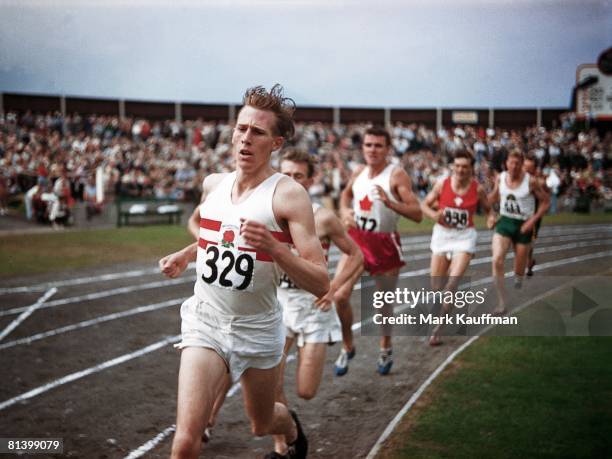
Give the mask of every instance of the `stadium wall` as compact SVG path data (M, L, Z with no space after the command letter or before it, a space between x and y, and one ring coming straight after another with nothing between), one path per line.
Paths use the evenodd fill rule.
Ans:
M502 109L490 108L392 108L326 107L298 106L294 118L301 122L341 123L372 122L378 124L401 122L408 123L421 123L431 128L436 128L438 124L448 127L466 122L454 122L454 114L472 115L474 125L484 127L494 126L509 129L518 129L539 124L549 128L559 124L559 115L568 110L563 108L506 108ZM169 102L158 102L131 100L104 99L49 95L10 93L0 93L0 106L5 112L12 111L22 113L27 111L38 112L47 112L60 111L64 113L97 114L116 116L140 117L155 120L169 119L188 120L202 119L208 121L233 121L236 113L236 105Z

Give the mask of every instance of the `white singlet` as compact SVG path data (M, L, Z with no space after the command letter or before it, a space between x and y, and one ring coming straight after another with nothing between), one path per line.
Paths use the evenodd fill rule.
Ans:
M278 266L268 254L254 249L246 244L240 234L241 218L253 220L266 225L275 237L282 242L291 243L290 238L278 225L274 216L272 204L274 191L283 174L276 173L266 179L241 204L233 204L231 198L232 191L236 178L236 171L227 175L221 182L206 198L200 206L200 225L196 267L197 276L194 291L195 295L214 310L225 315L244 316L275 312L280 309L276 296L276 287L280 273Z
M334 305L329 311L322 311L314 305L316 297L310 293L297 287L286 274L282 273L278 293L278 298L283 310L283 322L287 330L287 337L292 338L297 338L297 344L300 348L306 343L330 343L340 341L342 337L341 326ZM323 240L321 242L326 261L327 260L330 246L329 241ZM317 203L312 203L314 215L322 206Z
M399 214L384 205L377 195L374 188L375 184L381 186L391 201L398 202L393 195L391 191L390 184L391 174L395 166L392 164L388 164L383 171L372 179L368 178L369 166L365 167L355 180L352 187L353 197L353 208L357 225L362 230L370 232L380 232L391 233L397 231L397 223L399 219Z
M521 220L527 220L535 213L535 197L530 191L529 187L530 177L530 173L525 173L523 180L519 186L515 189L509 188L506 181L508 175L505 171L500 174L499 190L500 196L500 214L506 217Z

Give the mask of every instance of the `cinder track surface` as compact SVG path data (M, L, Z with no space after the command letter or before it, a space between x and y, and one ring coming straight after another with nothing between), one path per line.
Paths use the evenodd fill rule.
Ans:
M175 413L179 354L172 346L180 332L179 307L183 299L191 295L195 271L189 270L181 280L169 282L157 273L156 266L121 265L111 268L5 280L0 288L0 330L4 330L21 312L54 285L59 291L0 342L0 362L3 372L0 388L0 430L3 437L63 437L64 457L103 458L142 457L165 457L169 455ZM363 336L356 330L357 356L351 362L349 374L340 378L332 376L333 363L340 349L338 345L329 348L323 382L316 398L308 402L296 399L294 382L295 361L289 363L286 378L286 390L291 404L299 413L309 440L311 458L342 458L365 457L389 422L429 375L465 338L446 339L444 347L430 348L422 338L394 337L394 366L390 375L381 378L375 370L379 338ZM538 266L555 261L526 282L536 287L539 275L569 276L599 274L609 269L612 258L612 228L608 225L542 227L536 247ZM202 452L202 457L227 458L260 458L272 448L271 439L252 438L238 389L232 391L223 408L211 442ZM429 235L403 237L403 246L408 262L402 273L426 269L429 265ZM480 232L479 250L466 275L476 280L490 276L490 232ZM356 322L360 319L360 292L355 290L352 301ZM332 270L337 262L337 252L332 252L329 265ZM141 457L134 452L143 445ZM512 269L510 259L505 270Z

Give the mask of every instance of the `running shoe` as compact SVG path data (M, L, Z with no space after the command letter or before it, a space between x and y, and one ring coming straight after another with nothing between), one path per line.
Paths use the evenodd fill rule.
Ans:
M297 416L296 412L293 410L289 410L290 413L295 423L297 431L297 438L293 443L289 445L288 451L286 457L289 459L306 459L308 450L308 442Z
M528 277L532 277L533 275L533 267L534 267L536 263L535 259L532 259L530 263L529 264L526 274Z
M276 452L277 451L272 451L264 456L264 459L286 459L289 457L286 455L282 455Z
M336 361L334 371L336 376L341 376L345 375L348 371L348 361L354 357L356 352L356 347L355 349L354 345L351 351L347 351L342 347L341 352Z
M387 350L381 350L379 356L377 363L377 370L380 375L387 375L390 371L393 364L393 360L391 356L393 350L389 349Z
M203 443L207 443L210 441L211 435L211 431L210 427L206 427L202 435L202 439L201 437Z

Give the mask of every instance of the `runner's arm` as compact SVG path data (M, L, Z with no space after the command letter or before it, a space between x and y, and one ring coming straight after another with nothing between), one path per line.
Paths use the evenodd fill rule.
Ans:
M195 208L193 212L188 221L187 227L190 234L194 237L196 241L199 239L200 218L200 204L205 201L207 194L215 188L226 175L227 174L211 174L204 179L202 188L203 188L201 197L200 202Z
M413 192L410 178L404 169L396 167L393 170L390 183L391 191L399 201L397 202L391 201L382 188L383 187L377 186L380 198L387 207L399 214L418 223L422 221L423 215L420 204Z
M441 210L435 210L433 207L436 202L439 201L442 185L443 181L437 181L432 189L421 203L421 209L424 215L431 219L436 223L440 220L441 214Z
M550 206L550 195L539 180L532 178L532 182L530 183L530 187L533 193L538 200L538 208L533 216L534 222L541 218L545 215L548 210Z
M190 261L196 261L198 244L195 242L179 251L171 254L159 260L159 267L161 272L167 277L174 278L180 276L185 270Z
M251 220L245 220L242 225L241 232L245 241L254 248L268 253L285 273L301 288L319 297L324 295L329 289L329 280L326 264L320 242L316 235L311 201L305 189L292 180L282 179L278 184L273 200L273 210L277 221L286 223L294 245L298 252L299 256L293 254L287 244L277 241L272 235L266 226Z
M327 230L327 234L331 241L337 246L340 251L348 256L347 260L342 270L336 271L334 276L330 284L330 290L336 290L350 279L356 271L360 269L363 265L363 255L359 247L349 236L343 227L341 222L329 209L325 209L318 212L326 212L325 221L324 223Z
M352 207L353 196L352 187L357 177L363 170L365 166L362 165L356 169L352 175L349 181L341 193L340 198L340 207L339 211L341 220L346 228L355 228L356 226L354 211Z

